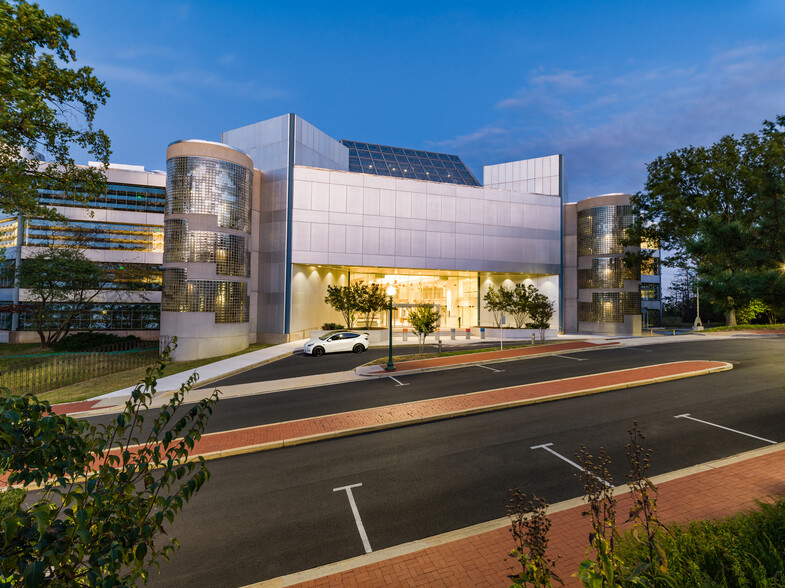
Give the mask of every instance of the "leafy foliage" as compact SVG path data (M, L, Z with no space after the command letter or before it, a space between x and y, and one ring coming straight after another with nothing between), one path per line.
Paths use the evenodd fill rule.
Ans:
M328 285L327 290L327 295L323 301L342 314L348 329L353 328L353 324L358 310L358 301L361 294L361 289L359 284L344 286Z
M100 347L122 343L142 345L142 340L138 337L131 335L121 337L110 333L96 332L83 332L70 335L53 344L52 348L58 351L87 351L96 349Z
M364 315L366 328L371 327L375 318L376 313L384 310L388 304L388 298L385 292L379 284L374 283L370 284L360 283L358 288L356 297L357 311Z
M0 186L0 209L9 214L56 218L58 214L54 210L39 204L36 196L39 189L58 190L80 200L105 193L105 176L102 169L78 167L69 153L72 147L86 149L94 159L108 166L110 151L109 139L103 131L94 129L94 119L98 106L106 103L109 93L104 84L95 77L91 67L74 68L67 66L76 61L76 54L69 44L69 39L79 37L79 31L75 24L59 15L49 15L37 5L20 0L2 0L0 4L0 99ZM39 152L46 163L34 157Z
M668 263L677 267L689 267L697 263L702 295L725 313L727 325L735 325L735 312L757 298L781 314L785 301L785 278L781 270L785 261L785 117L779 116L775 122L766 121L759 133L744 134L741 138L726 136L710 147L686 147L661 156L648 165L648 177L644 190L632 198L640 217L629 237L630 242L659 242L663 248L673 253Z
M550 322L555 312L555 305L548 297L536 291L531 297L528 306L528 311L531 321L530 325L534 328L539 329L541 342L545 342L545 332L550 326Z
M506 293L507 291L504 286L500 286L498 290L491 286L483 296L483 301L487 310L491 312L498 328L501 328L501 317L507 307L508 302Z
M88 259L79 250L62 248L45 250L23 261L19 270L20 286L28 290L30 295L29 309L32 315L34 327L40 338L42 347L50 347L68 334L74 319L89 309L92 301L95 300L108 283L107 274L101 265ZM60 312L53 311L56 303Z
M414 333L418 335L420 344L420 353L422 353L422 349L425 337L434 331L440 319L440 313L433 305L423 303L410 310L408 315L408 319L412 326Z
M51 412L50 405L31 396L15 397L5 390L0 402L0 468L7 471L8 483L26 488L38 486L32 505L21 504L3 515L0 527L0 575L9 586L118 586L146 580L149 568L172 556L178 545L175 538L166 535L166 528L210 476L201 457L196 461L189 457L218 399L218 392L186 409L181 408L186 394L199 378L195 373L153 419L149 434L140 438L145 417L170 354L168 347L155 367L149 369L145 380L136 387L122 412L107 425L95 425Z

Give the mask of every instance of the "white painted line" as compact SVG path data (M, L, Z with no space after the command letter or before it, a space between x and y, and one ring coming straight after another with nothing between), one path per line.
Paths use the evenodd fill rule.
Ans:
M404 383L395 378L391 376L389 376L390 379L396 382L396 386L402 386L409 385L409 383Z
M495 369L497 368L492 368L487 366L476 364L476 367L478 367L486 369L497 373L505 371L506 370Z
M653 350L638 349L637 347L629 347L624 346L619 348L622 349L640 352L644 352L651 353Z
M588 472L578 464L563 456L549 448L554 444L552 443L547 443L541 445L533 446L529 449L543 449L554 455L560 459L566 462L576 468L587 473L601 482L606 486L610 488L613 485L601 478L595 475Z
M589 359L587 358L580 358L564 355L560 355L556 354L552 357L556 357L578 361L585 361Z
M673 418L685 418L708 425L723 429L729 431L746 436L760 440L766 442L770 444L777 444L778 442L767 439L750 434L730 428L720 425L699 419L690 416L689 413L684 413L686 414L677 415Z
M350 505L366 554L372 552L372 550L367 535L361 520L355 501L353 497L352 488L361 487L361 482L356 484L350 485L333 489L334 492L342 491L345 490L347 494Z

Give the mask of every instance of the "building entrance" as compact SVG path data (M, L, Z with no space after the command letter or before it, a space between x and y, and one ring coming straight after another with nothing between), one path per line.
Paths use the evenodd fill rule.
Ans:
M409 324L407 317L409 309L421 303L430 303L439 307L441 317L440 328L466 328L476 325L477 319L478 291L478 277L476 272L467 272L431 273L426 270L379 269L370 274L367 268L350 269L350 280L352 284L363 282L369 284L376 283L385 289L391 285L397 290L394 299L393 327L407 328ZM379 326L387 326L388 315L385 311L380 319Z

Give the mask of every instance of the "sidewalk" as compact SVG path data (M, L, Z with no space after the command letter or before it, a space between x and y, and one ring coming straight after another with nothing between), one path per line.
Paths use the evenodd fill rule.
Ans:
M506 518L383 550L341 562L255 584L255 588L278 588L293 586L304 588L337 587L397 587L402 586L502 588L510 586L509 575L519 569L517 562L507 555L514 546L509 529L509 522ZM785 493L785 442L728 458L651 478L658 487L658 515L666 523L681 523L701 519L720 519L754 507L756 503ZM556 570L567 586L583 586L573 575L585 557L590 527L588 520L581 516L583 501L579 498L550 506L549 511L551 522L549 553L552 558L559 557ZM618 514L629 512L630 502L626 487L616 489Z

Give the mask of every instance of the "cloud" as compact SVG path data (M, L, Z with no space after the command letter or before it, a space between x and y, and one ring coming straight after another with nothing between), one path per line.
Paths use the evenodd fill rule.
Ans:
M515 96L501 100L495 106L501 109L511 109L525 107L538 102L542 103L546 98L575 91L584 87L591 78L587 74L581 75L574 71L562 71L550 74L539 73L530 75L529 81L526 87L521 89Z
M149 87L155 91L166 94L183 98L189 96L194 89L208 90L232 96L241 96L258 100L266 100L285 96L285 92L279 88L264 86L253 80L247 80L239 81L228 78L211 71L199 68L186 68L175 71L163 73L137 67L107 63L96 63L94 68L99 77L111 82L126 83Z
M785 113L785 45L746 45L716 54L700 64L682 64L610 74L601 71L573 72L534 72L519 93L498 101L493 123L441 143L459 150L461 155L472 166L563 152L568 176L571 200L609 192L635 192L642 189L646 174L645 164L660 155L683 146L711 144L726 134L758 131L762 121Z

